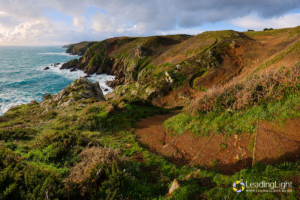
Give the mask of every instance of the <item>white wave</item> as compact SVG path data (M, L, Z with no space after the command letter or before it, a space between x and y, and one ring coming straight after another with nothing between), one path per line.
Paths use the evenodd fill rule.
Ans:
M50 66L48 71L58 74L70 80L71 81L73 81L81 77L87 76L86 75L83 71L79 70L72 72L70 72L70 69L64 69L60 70L59 68L61 67L63 63L60 64L56 67ZM96 81L98 81L101 88L104 94L104 95L112 91L114 90L106 85L106 81L110 81L115 80L115 76L109 75L104 74L98 75L96 73L92 75L88 79L93 82ZM108 91L104 91L105 88L109 90Z
M0 116L2 115L10 109L10 107L17 105L26 104L33 100L33 96L30 93L26 92L21 92L21 93L17 91L13 91L9 92L0 94L0 98L2 99L0 102Z
M0 116L7 112L12 106L19 105L27 103L28 102L21 101L21 100L17 102L13 102L6 104L3 102L1 106L0 104Z
M38 53L36 54L47 55L62 55L66 56L79 57L78 55L74 55L63 52L61 53L46 52L44 53Z
M12 91L8 93L0 93L0 97L2 101L0 99L0 116L2 115L9 110L10 107L17 105L26 104L35 99L35 100L39 101L42 99L36 99L36 97L31 94L27 92L24 92ZM63 62L56 67L48 65L50 69L44 72L48 72L58 74L68 79L72 82L80 77L83 77L87 75L82 71L80 70L71 73L69 69L64 69L62 70L58 69L62 66ZM104 95L112 91L114 90L106 85L106 81L110 81L115 80L115 76L103 74L99 75L94 74L90 76L88 79L93 82L98 81ZM41 66L37 69L42 72L45 67L46 66ZM54 92L53 88L53 92L49 91L52 94L56 94L59 92ZM52 85L56 83L48 83ZM108 91L104 91L104 89L108 89ZM60 88L63 89L65 88Z

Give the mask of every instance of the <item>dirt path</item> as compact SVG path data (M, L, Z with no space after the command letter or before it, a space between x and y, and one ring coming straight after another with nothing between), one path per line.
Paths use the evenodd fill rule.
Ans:
M147 146L151 151L164 156L171 162L179 166L196 164L207 169L215 169L220 171L225 174L231 174L244 168L251 165L252 162L251 153L248 149L249 142L252 136L237 136L234 138L225 138L221 135L211 135L200 137L189 131L187 131L180 135L177 135L166 130L162 123L169 118L174 116L180 113L180 111L172 111L170 114L158 116L148 117L137 124L136 134L138 137L139 142Z
M175 134L166 130L162 123L169 118L178 114L182 111L172 111L170 114L150 117L144 119L137 124L136 134L140 142L148 147L150 151L154 152L163 156L171 162L179 166L190 165L197 165L209 170L217 170L224 174L232 174L252 165L252 163L261 162L267 164L280 162L298 158L300 154L300 137L298 133L300 126L299 120L292 120L287 123L288 128L275 129L280 131L274 132L272 125L266 122L260 122L258 127L255 145L255 134L250 135L246 134L235 135L231 137L226 137L221 134L214 134L206 136L197 136L197 134L187 131L180 135Z

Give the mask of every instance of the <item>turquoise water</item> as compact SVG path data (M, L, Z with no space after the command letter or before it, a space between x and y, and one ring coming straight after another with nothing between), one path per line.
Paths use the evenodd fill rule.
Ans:
M53 63L64 63L68 61L80 57L71 55L65 53L65 49L58 47L6 47L0 46L0 115L3 115L12 105L19 105L25 103L29 103L32 99L40 102L46 93L56 94L67 86L76 79L86 75L81 71L71 72L68 70L59 70L60 64L58 67L49 66ZM108 88L110 92L112 90L106 86L104 82L107 80L112 80L114 76L102 75L94 75L89 79L92 81L99 81L101 87ZM46 66L50 67L50 70L43 70Z

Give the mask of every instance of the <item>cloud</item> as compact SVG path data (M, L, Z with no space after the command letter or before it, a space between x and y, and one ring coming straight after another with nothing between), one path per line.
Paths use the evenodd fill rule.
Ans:
M269 18L265 19L260 16L256 13L252 13L248 15L247 16L234 19L229 21L231 24L242 27L246 29L249 29L262 30L265 28L283 28L299 26L300 17L300 13L294 13L288 14L278 17Z
M83 27L86 25L86 21L84 16L80 16L78 17L74 17L73 20L73 24L74 26Z
M53 41L58 42L66 39L65 43L71 40L78 42L81 40L98 40L121 35L136 36L142 36L151 35L159 33L176 33L181 30L192 33L201 29L201 26L208 23L229 22L235 25L247 28L251 25L254 28L260 28L272 25L273 28L285 26L294 26L299 19L298 14L289 14L287 13L300 7L300 0L253 0L249 1L227 0L158 0L65 0L16 0L12 1L0 0L0 32L6 39L1 38L0 46L5 41L20 41L27 42L36 40L36 42L45 43L45 36L49 44L53 44ZM44 16L44 13L53 9L73 18L72 22L55 22ZM93 12L88 9L94 8ZM44 34L44 38L39 36ZM5 34L8 30L9 34Z

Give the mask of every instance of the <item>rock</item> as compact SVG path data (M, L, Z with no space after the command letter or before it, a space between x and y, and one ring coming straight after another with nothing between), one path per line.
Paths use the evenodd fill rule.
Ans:
M74 60L72 60L68 62L63 64L60 68L61 69L68 69L77 68L78 62L78 60L76 59Z
M77 71L77 68L73 68L69 71L72 72Z
M108 100L109 99L115 99L117 95L116 94L115 92L111 92L107 94L106 94L105 98Z
M55 96L53 99L54 101L58 101L61 100L66 92L64 88L63 90L62 90L56 95Z
M137 88L141 87L140 86L140 85L137 81L135 84L136 89Z
M166 80L166 81L172 83L173 81L173 80L167 71L165 72Z
M51 99L52 97L52 95L50 94L46 94L45 96L44 94L43 101L44 101L48 99Z
M86 99L91 98L93 97L93 95L92 91L88 90L87 90L83 92L80 92L79 95L84 98L88 98Z
M45 70L49 70L50 68L48 66L43 69Z
M147 95L150 95L154 92L156 91L152 88L150 87L148 87L145 92L146 92Z
M134 96L136 96L138 93L138 91L132 89L131 91L131 95Z
M94 82L94 83L91 82L87 79L83 78L79 78L72 83L64 89L60 91L57 95L52 95L48 94L44 96L43 100L44 101L40 103L40 107L47 113L50 109L47 107L51 106L51 109L55 109L55 107L64 108L69 106L75 102L76 101L80 100L84 100L88 98L95 98L100 101L105 101L105 99L101 89L98 82ZM80 96L82 97L77 97Z
M29 104L30 106L38 104L38 102L34 100L32 100Z
M230 45L229 44L230 48L234 49L236 44L235 40L234 42L233 40Z
M124 109L125 107L125 102L120 102L122 103L119 103L117 107L119 108L117 109Z
M109 91L109 89L105 88L104 90L105 92Z
M176 189L180 188L180 185L177 179L174 179L173 183L172 184L172 185L169 190L168 195L171 195Z
M80 104L77 106L82 107L86 107L86 104Z
M61 104L60 103L60 107L67 107L71 105L75 100L74 98L70 98L69 100Z
M120 84L118 80L115 80L111 81L106 81L106 85L109 86L109 87L114 89Z
M142 50L142 45L138 45L135 50L135 56L141 59L143 58L143 54L144 54Z
M91 75L88 75L84 76L84 78L88 78L92 76Z
M126 88L122 90L122 93L125 94L126 93L128 89Z
M54 67L56 67L61 63L54 63Z
M177 69L181 69L183 67L179 64L177 64L176 67Z
M113 107L110 103L107 107L106 105L106 109L105 109L107 113L112 113L114 110L114 105Z

